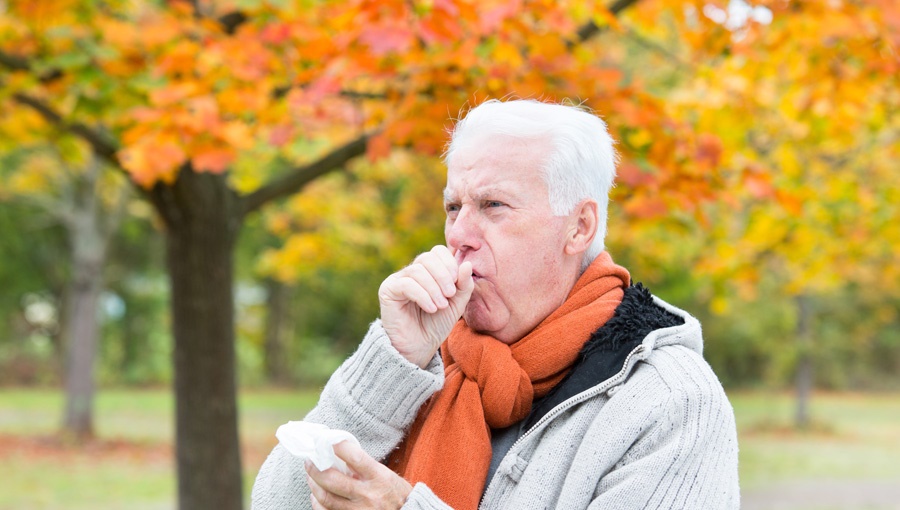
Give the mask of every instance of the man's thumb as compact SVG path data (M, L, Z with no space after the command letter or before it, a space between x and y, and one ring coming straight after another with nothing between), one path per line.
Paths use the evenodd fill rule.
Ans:
M470 298L475 287L472 263L468 261L462 263L459 267L457 282L457 287L459 290L455 298L459 298L463 306L465 306Z

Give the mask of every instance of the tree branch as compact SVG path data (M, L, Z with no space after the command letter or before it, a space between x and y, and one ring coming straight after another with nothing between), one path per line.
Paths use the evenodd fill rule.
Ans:
M12 98L15 102L28 107L35 111L45 120L61 129L79 137L88 143L96 154L114 166L123 169L117 155L118 148L116 142L105 136L99 131L79 122L68 122L48 104L37 98L21 93L13 93Z
M291 170L288 174L276 179L253 192L241 197L243 214L245 215L258 209L269 202L290 195L299 191L307 184L315 179L332 171L343 168L350 160L365 153L366 148L370 135L364 135L335 149L317 161Z
M228 35L233 35L241 24L245 23L249 19L246 14L240 11L233 11L220 16L218 19L224 30Z
M575 44L583 42L604 30L606 28L597 26L593 21L589 21L580 27L576 34L577 36L576 41L568 41L566 46L570 49L575 46ZM637 2L639 0L616 0L608 9L611 14L618 15L619 13Z
M28 61L21 57L0 51L0 65L12 71L22 71L31 72L32 70ZM62 71L58 69L51 69L36 77L42 83L47 83L61 78L63 75Z
M606 29L606 27L599 27L592 21L588 21L579 28L576 33L575 40L566 40L565 44L570 51L577 44L582 43ZM387 94L364 92L346 89L340 91L339 95L346 98L355 99L387 99ZM612 15L617 15L640 0L617 0L608 9ZM282 99L296 85L288 85L275 88L272 96L276 99ZM418 91L418 94L429 95L431 91L429 90ZM224 22L224 18L220 18L220 21Z
M26 60L16 56L0 51L0 64L12 71L30 71L31 69Z
M636 42L642 46L650 50L658 53L665 57L676 66L685 70L695 70L695 66L683 60L677 55L663 46L659 43L643 36L630 27L625 27L625 34L630 37Z
M105 135L99 130L94 129L80 122L68 122L48 104L37 98L21 93L16 93L11 96L14 101L35 111L49 123L84 140L91 148L94 154L108 163L131 181L131 177L120 161L117 154L118 149L116 141ZM149 199L153 199L145 188L136 186L143 197Z

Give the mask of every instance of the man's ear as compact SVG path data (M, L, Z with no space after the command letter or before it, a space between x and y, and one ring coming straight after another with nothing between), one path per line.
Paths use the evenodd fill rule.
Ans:
M599 219L598 216L598 204L593 200L589 199L585 199L576 206L576 208L570 216L570 221L566 240L565 253L569 255L575 255L584 253L591 244L597 232Z

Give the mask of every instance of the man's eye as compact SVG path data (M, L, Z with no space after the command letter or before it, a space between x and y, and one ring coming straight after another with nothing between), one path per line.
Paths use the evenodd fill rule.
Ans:
M496 207L500 207L504 205L502 202L496 201L487 201L485 206L491 208Z
M458 212L460 208L458 204L448 204L444 207L448 213L454 212Z

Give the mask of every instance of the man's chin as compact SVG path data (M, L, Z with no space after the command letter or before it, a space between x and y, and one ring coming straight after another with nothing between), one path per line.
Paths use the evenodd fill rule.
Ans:
M487 335L494 336L492 333L500 329L497 323L496 317L491 315L489 311L480 303L474 303L470 302L465 311L463 318L471 329L479 333Z

